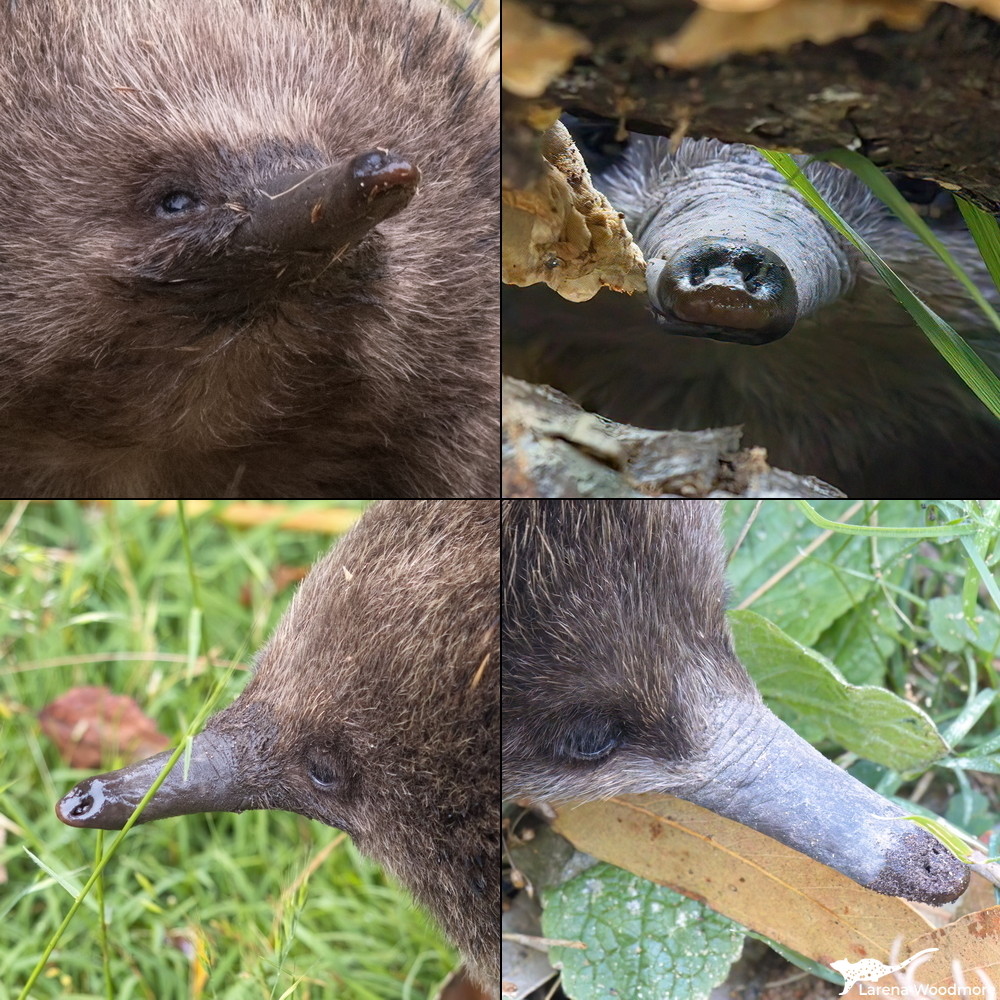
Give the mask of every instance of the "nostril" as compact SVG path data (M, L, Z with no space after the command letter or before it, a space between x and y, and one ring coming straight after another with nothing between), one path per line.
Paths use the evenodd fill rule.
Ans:
M797 319L798 297L792 274L776 252L764 246L727 237L715 236L692 240L650 268L647 278L651 301L658 323L673 332L750 344L769 344L789 332Z
M755 291L760 288L768 273L768 263L760 257L750 252L746 252L737 255L733 262L749 291Z
M80 797L78 801L69 812L70 817L79 818L88 814L94 805L93 795L87 794Z

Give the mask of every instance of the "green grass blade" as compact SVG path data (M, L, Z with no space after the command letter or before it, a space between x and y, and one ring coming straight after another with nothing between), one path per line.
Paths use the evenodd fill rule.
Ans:
M963 863L969 863L971 859L971 847L966 843L966 839L949 824L940 819L934 819L918 815L907 815L900 818L916 823L930 833Z
M24 852L32 861L37 866L47 874L71 896L74 897L79 893L79 884L66 877L47 864L38 856L26 847L23 847Z
M994 216L965 199L956 196L955 200L996 286L1000 289L1000 225Z
M847 223L822 198L790 155L770 150L758 149L762 156L771 163L823 218L863 253L942 356L983 403L995 416L1000 417L1000 379L949 324L923 303L853 228Z
M834 163L852 171L868 186L870 190L944 262L990 321L995 328L1000 330L1000 316L978 287L926 222L914 209L887 176L874 164L861 154L844 149L836 149L817 155L815 159ZM997 227L992 217L982 213L988 219ZM1000 237L998 237L997 251L1000 255ZM998 277L991 271L995 284ZM1000 265L1000 256L996 259Z
M105 868L162 784L195 734L199 732L225 688L232 667L215 686L208 700L200 709L191 724L184 740L175 750L130 817L112 842L107 852L101 855L90 876L71 905L64 918L50 938L17 999L26 1000L54 950L80 907L102 875Z

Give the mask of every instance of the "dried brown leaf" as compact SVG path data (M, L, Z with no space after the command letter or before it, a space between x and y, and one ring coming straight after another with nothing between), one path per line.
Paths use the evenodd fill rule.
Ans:
M506 0L502 6L502 39L501 58L503 87L512 93L524 97L537 97L543 94L551 81L569 68L576 56L590 51L590 42L573 28L540 19L527 8L513 0Z
M73 767L89 770L111 765L118 757L128 762L140 760L167 748L171 741L156 729L155 723L143 713L134 700L126 696L113 694L106 687L86 686L71 689L40 711L39 720L43 731L56 745L62 758Z
M752 0L712 0L695 11L674 36L653 44L653 57L667 66L680 69L689 69L718 61L733 53L783 50L798 42L807 41L822 45L840 38L862 34L878 21L898 30L914 30L922 25L937 5L929 0L785 0L765 6Z
M697 899L734 920L822 964L845 958L853 962L867 956L888 963L892 941L900 935L916 951L932 929L927 918L907 901L867 891L843 875L758 832L670 795L622 796L601 802L561 806L553 827L582 851Z

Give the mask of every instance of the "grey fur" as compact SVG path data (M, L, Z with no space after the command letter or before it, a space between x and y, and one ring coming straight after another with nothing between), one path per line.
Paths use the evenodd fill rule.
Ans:
M200 811L289 810L346 830L362 850L389 869L438 920L484 985L494 988L499 976L499 743L498 554L499 500L386 501L370 507L360 522L309 574L261 655L252 679L235 703L212 717L194 743L187 779L179 762L142 815L139 822ZM170 752L80 783L58 803L57 815L74 826L120 829L165 763Z
M604 292L583 305L566 303L544 289L505 291L504 364L510 374L556 386L592 410L616 420L659 429L744 425L744 444L766 446L772 464L821 477L854 496L940 496L995 495L1000 489L1000 424L957 377L864 259L820 219L752 148L706 140L685 140L674 153L664 139L633 136L621 162L594 179L630 224L649 260L649 280L654 283L663 258L692 238L718 236L750 240L776 251L794 274L800 307L794 328L780 340L753 347L701 339L657 326L644 299ZM853 174L824 164L806 164L804 170L819 190L925 301L949 322L995 367L1000 359L999 341L961 286L910 230L890 216ZM965 231L941 228L937 234L996 305L1000 302L974 244Z
M769 164L751 147L708 139L683 141L675 151L667 139L637 134L631 138L626 157L594 181L616 207L625 214L626 222L655 274L656 262L670 256L711 220L711 232L776 248L794 275L799 294L800 317L807 316L851 291L860 261L857 251L804 204ZM852 173L798 156L805 174L823 195L867 240L879 242L891 228L879 202ZM675 196L684 187L697 196Z
M493 272L498 258L498 102L496 81L470 27L434 0L27 0L0 10L0 334L0 492L4 495L139 496L218 495L347 497L496 496L499 429L498 309ZM421 179L410 204L323 242L311 239L306 223L256 227L254 206L279 178L338 169L357 155L379 147L411 162ZM202 209L180 220L164 217L159 201L171 191L194 192Z
M538 800L597 799L628 793L667 791L755 828L880 892L933 903L957 897L968 882L966 869L929 834L902 819L904 813L830 762L773 715L765 706L733 650L725 613L724 557L717 502L682 500L504 501L502 544L503 612L502 616L504 795Z

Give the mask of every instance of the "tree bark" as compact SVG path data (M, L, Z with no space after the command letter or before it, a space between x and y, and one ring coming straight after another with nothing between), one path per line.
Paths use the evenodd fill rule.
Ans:
M678 133L814 153L838 145L858 150L883 168L928 178L960 191L990 211L1000 212L1000 27L993 19L943 3L932 10L923 26L914 31L893 30L878 24L866 33L820 46L805 41L782 51L731 55L719 63L691 70L669 69L653 59L653 45L675 34L697 7L691 0L615 0L614 4L579 0L522 0L538 17L572 26L589 40L594 48L551 84L544 98L571 111L596 113L619 121L630 130L666 134ZM522 179L533 154L515 120L522 100L509 98L504 109L509 124L504 147L512 153L505 167L509 179Z

